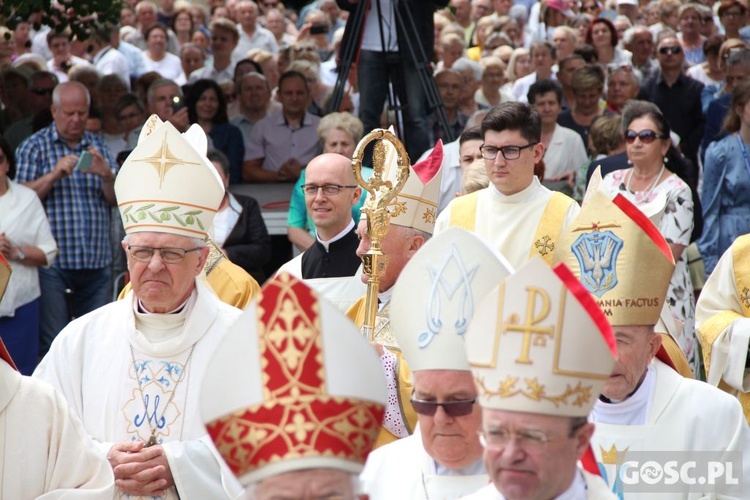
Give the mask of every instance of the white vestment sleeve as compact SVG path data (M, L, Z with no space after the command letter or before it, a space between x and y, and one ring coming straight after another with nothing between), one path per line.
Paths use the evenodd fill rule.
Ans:
M193 500L231 498L237 498L242 492L242 487L217 453L207 434L199 439L167 442L162 445L166 455L175 484L176 489L181 500Z
M717 387L721 379L734 389L744 392L750 391L750 378L748 374L746 365L750 335L750 319L740 318L733 322L717 336L711 347L710 363L706 382ZM743 315L742 308L738 300L738 295L734 278L734 268L731 247L721 258L705 285L696 306L696 325L699 330L712 316L728 311Z

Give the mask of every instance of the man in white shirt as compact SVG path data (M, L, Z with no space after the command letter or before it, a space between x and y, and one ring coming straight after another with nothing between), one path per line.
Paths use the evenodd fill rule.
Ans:
M233 59L236 61L246 58L249 51L256 48L264 50L273 54L277 53L279 48L276 40L273 34L258 23L259 11L258 5L253 0L242 0L237 3L236 11L238 23L237 27L239 32L239 40L237 45L233 52Z
M119 38L119 30L115 27L104 25L97 26L89 40L89 44L93 49L91 53L92 62L101 76L105 76L111 74L118 75L125 85L128 90L130 89L130 72L127 60L124 54L115 48L110 41L115 37Z
M213 57L213 64L197 70L188 77L191 84L200 79L210 79L220 83L228 81L234 81L234 69L235 65L232 56L234 50L237 46L239 38L239 33L235 24L224 18L218 18L210 23L211 41L211 46Z

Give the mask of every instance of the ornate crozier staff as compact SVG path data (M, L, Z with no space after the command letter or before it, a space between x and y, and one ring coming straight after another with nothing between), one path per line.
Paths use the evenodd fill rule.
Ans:
M376 129L365 136L357 145L352 162L353 171L359 185L369 193L362 211L367 216L367 234L371 241L371 248L362 258L365 273L369 274L365 302L365 315L362 331L371 343L374 339L374 328L378 307L378 295L380 279L386 268L388 259L382 252L381 243L389 229L391 215L388 207L400 192L409 176L409 158L401 141L390 130ZM365 149L372 140L378 141L374 144L373 157L373 176L366 182L361 175L362 161ZM390 160L394 150L397 157L397 167L395 184L387 178L394 176L386 168L392 164ZM393 148L388 147L383 141L389 142Z

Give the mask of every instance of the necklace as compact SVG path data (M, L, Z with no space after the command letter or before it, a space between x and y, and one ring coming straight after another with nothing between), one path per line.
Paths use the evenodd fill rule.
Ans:
M169 398L160 418L154 413L153 420L148 411L148 406L142 384L139 376L133 348L131 344L130 347L131 358L137 383L140 391L146 417L151 431L151 434L144 447L150 447L157 444L157 433L156 426L159 420L162 420L169 406L172 402L176 393L178 386L184 377L192 358L196 345L194 344L191 349L183 368L173 388Z
M659 173L645 190L640 191L643 197L648 197L657 185L662 176L665 169L665 165L663 163L661 169ZM626 187L627 191L632 192L636 192L631 190L631 183L633 176L633 170L631 170Z

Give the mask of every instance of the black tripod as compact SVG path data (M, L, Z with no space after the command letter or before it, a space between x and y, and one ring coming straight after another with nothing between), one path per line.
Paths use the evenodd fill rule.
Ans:
M415 65L420 83L428 104L428 111L436 113L446 141L450 142L455 139L430 67L431 63L427 58L422 42L416 37L404 36L398 38L399 48L401 52L405 48ZM360 45L367 7L370 2L362 0L347 22L345 38L349 40L340 56L337 79L328 112L337 111L341 104L347 79ZM390 71L386 75L392 86L392 91L388 91L388 109L396 112L396 124L402 124L405 102L396 103L396 95L403 101L406 94L403 81L398 71ZM418 33L410 9L399 9L399 4L403 3L408 4L410 0L392 0L396 23L401 26L404 33ZM403 61L401 53L393 53L387 57L387 68L401 67ZM383 36L382 15L380 11L380 3L376 0L371 0L376 2L383 53L387 53ZM399 130L402 141L406 142L407 130Z

